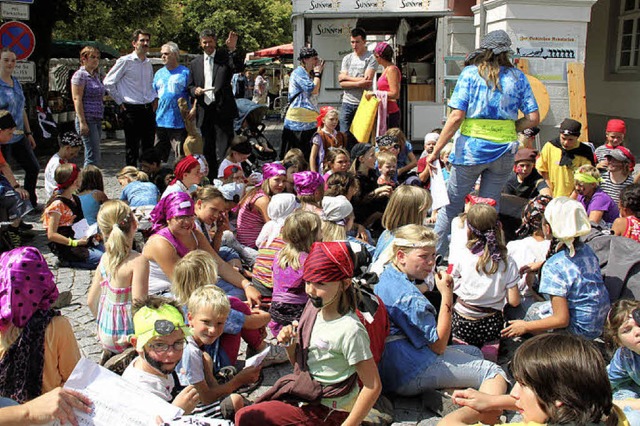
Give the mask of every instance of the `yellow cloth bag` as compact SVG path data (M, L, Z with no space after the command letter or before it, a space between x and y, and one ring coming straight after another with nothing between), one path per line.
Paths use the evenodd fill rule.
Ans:
M379 101L375 96L371 96L369 100L367 100L365 95L363 94L357 110L351 125L350 130L358 142L363 143L369 142L369 139L375 123Z

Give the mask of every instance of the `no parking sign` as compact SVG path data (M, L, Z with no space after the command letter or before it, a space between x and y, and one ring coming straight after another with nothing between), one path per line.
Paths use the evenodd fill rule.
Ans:
M18 60L25 60L33 53L35 46L35 37L33 31L24 23L17 21L11 21L0 26L0 43L3 48L8 48L15 53Z

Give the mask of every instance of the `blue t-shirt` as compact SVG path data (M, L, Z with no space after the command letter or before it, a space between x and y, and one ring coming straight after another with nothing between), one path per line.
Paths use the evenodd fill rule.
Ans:
M17 130L24 130L24 124L23 115L25 107L25 97L21 86L16 78L12 77L13 83L13 87L12 87L0 79L0 109L9 111L15 121ZM10 141L6 144L12 144L21 140L25 135L14 135Z
M453 93L448 105L452 108L465 111L467 118L506 120L517 121L519 109L526 115L539 109L529 83L524 73L515 68L507 68L501 67L500 76L500 90L489 88L486 81L479 75L477 65L465 67L459 77ZM506 153L516 149L517 141L510 143L496 143L481 139L463 135L458 131L455 137L455 147L450 156L450 162L455 165L471 165L486 164L496 160Z
M150 182L133 181L125 186L120 197L120 200L125 201L132 207L152 206L157 204L160 194L156 185Z
M374 292L383 302L387 309L390 322L390 333L379 368L382 381L386 391L395 391L400 387L413 379L433 363L438 356L428 346L438 341L436 310L427 299L408 278L405 274L396 269L392 264L388 264L380 276L379 283L374 286Z
M291 74L289 82L288 96L290 101L296 94L301 93L291 103L289 108L302 108L318 112L317 105L311 99L311 94L314 89L314 83L304 67L298 66ZM316 121L307 123L299 122L285 118L284 123L285 128L295 131L302 131L315 129L317 125Z
M393 233L389 230L385 230L378 239L374 253L373 252L372 263L377 261L380 256L393 240L395 238Z
M637 390L640 390L640 355L625 347L620 347L615 353L610 363L607 368L608 376L614 393L620 390L628 390L636 393L636 398L640 397Z
M170 71L165 67L158 70L155 75L153 81L153 86L158 94L158 106L156 112L156 122L158 127L178 129L186 128L178 106L177 100L182 97L189 103L190 96L187 87L189 76L189 69L184 66L180 65Z
M569 257L569 250L565 248L548 259L542 268L539 291L541 293L565 298L568 304L570 316L570 322L567 330L573 334L580 335L588 339L595 339L602 334L605 319L610 307L610 301L608 292L604 284L597 256L588 245L581 243L575 243L576 252L573 257Z

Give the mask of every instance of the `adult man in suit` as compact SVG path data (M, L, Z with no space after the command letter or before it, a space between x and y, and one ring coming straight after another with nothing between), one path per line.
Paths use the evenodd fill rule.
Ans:
M229 144L234 135L233 126L233 120L237 117L238 112L231 84L231 80L236 68L236 60L235 53L238 37L236 33L231 31L225 44L228 49L217 49L217 41L214 32L207 28L200 33L200 45L203 50L204 54L195 58L189 65L190 73L188 88L191 95L197 100L197 124L201 131L204 141L204 154L209 164L209 177L212 181L216 177L218 159L222 159Z

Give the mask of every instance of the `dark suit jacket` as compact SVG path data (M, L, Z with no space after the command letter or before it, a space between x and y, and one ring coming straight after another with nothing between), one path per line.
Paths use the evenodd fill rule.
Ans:
M206 113L209 117L217 122L231 122L237 117L238 112L231 85L231 80L236 68L234 53L230 53L224 49L216 49L213 68L213 86L215 89L215 101L208 105L205 104L204 95L199 97L195 96L195 87L205 87L204 64L204 55L200 55L191 61L189 65L190 73L188 87L190 93L193 98L197 99L197 126L201 127Z

